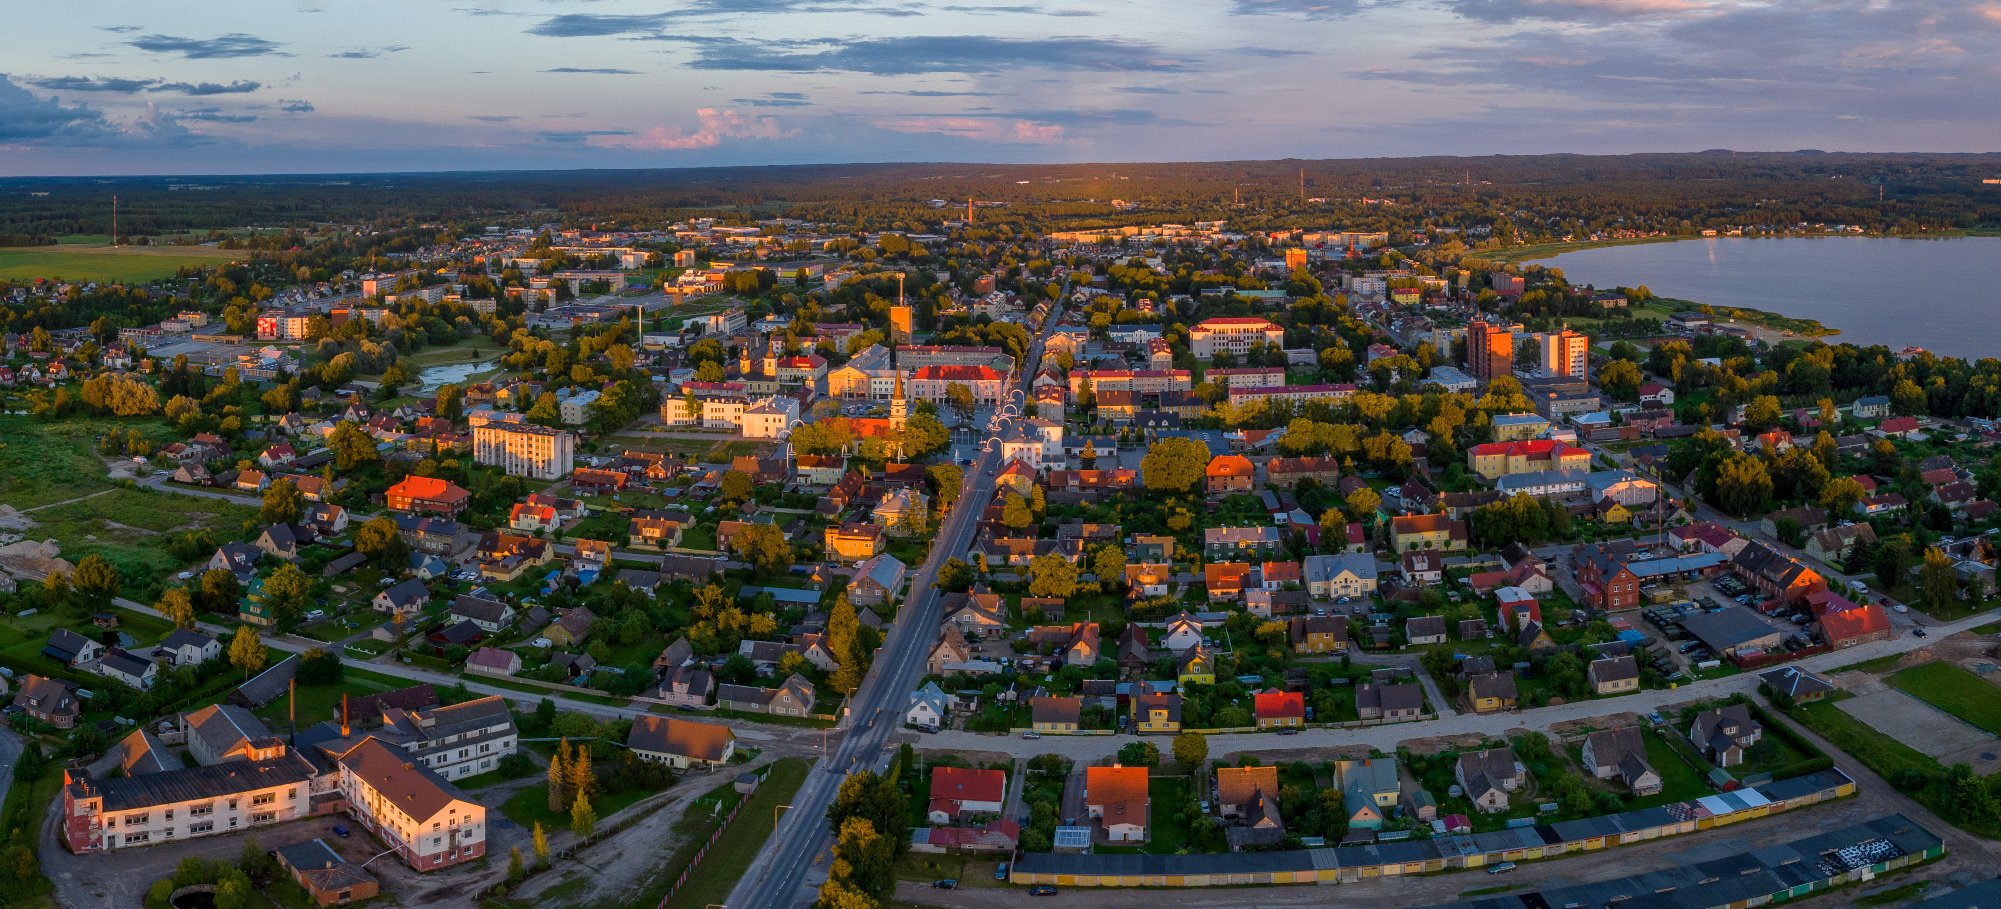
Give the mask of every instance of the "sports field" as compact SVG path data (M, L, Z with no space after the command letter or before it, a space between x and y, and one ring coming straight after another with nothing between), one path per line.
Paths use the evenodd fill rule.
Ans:
M40 278L91 281L145 282L174 275L180 267L243 258L243 252L196 246L124 246L118 247L72 244L54 246L0 247L0 279L29 280Z

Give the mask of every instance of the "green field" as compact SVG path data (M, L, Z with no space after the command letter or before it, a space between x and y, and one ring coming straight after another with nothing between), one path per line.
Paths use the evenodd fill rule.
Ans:
M93 281L145 282L173 276L181 268L244 258L242 252L203 247L118 247L65 244L58 246L0 248L0 279L29 280L41 278Z
M1900 671L1887 678L1892 686L1990 733L2001 735L2001 690L1974 674L1951 662L1935 661Z
M0 503L23 509L64 501L112 488L103 458L96 452L97 439L108 433L135 429L157 444L173 440L172 431L156 420L66 419L48 424L24 416L0 416Z
M776 810L788 803L805 780L810 765L798 758L785 758L770 764L769 775L743 806L738 817L717 841L704 862L692 873L685 886L665 905L690 909L719 904L726 898L775 829ZM663 866L671 876L678 872L715 827L701 807L692 805L674 829L683 836L683 843L674 858ZM727 807L742 798L725 782L708 794ZM650 893L628 904L636 909L650 909L659 904L659 898ZM673 877L664 875L656 892L663 893Z
M244 536L245 522L256 518L256 509L214 500L144 490L113 487L104 493L25 514L36 525L23 532L29 539L53 539L59 544L63 557L73 563L90 554L99 554L119 570L127 597L150 603L170 576L187 567L165 549L160 535L205 529L212 531L219 542Z

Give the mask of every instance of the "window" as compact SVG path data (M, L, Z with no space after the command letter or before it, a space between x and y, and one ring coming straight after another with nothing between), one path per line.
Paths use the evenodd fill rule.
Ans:
M251 803L253 807L271 804L276 800L276 793L261 793L253 796Z
M171 821L175 818L175 813L173 809L166 809L164 812L164 820Z
M251 824L264 824L274 822L277 816L275 812L262 812L251 815Z
M191 806L188 813L192 817L204 817L212 815L214 810L214 803L208 803L204 804Z
M190 836L196 836L212 832L215 824L211 821L204 821L191 823L188 828L188 832Z
M149 813L137 813L125 815L125 823L127 827L145 825L149 820Z
M151 836L146 832L139 832L137 833L128 833L125 838L127 844L142 843L147 842Z
M292 801L296 801L299 792L295 789L288 790L288 800Z

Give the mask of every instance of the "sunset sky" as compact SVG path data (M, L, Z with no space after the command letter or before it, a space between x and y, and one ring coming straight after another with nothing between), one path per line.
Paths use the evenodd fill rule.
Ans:
M1750 150L1987 151L2001 147L2001 0L1963 2L1811 0L1379 0L1027 0L984 4L950 0L742 0L547 2L524 0L11 4L0 76L0 175L305 172L608 167L880 161L1149 161L1488 153Z

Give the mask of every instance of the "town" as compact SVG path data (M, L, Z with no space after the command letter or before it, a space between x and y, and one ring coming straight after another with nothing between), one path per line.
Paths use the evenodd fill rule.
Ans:
M993 202L933 200L906 230L803 217L692 216L646 230L512 222L354 247L330 239L158 281L133 307L71 325L25 314L0 335L0 755L8 765L2 895L26 905L334 905L378 899L436 905L986 906L997 896L1260 885L1259 905L1326 899L1290 884L1336 884L1403 905L1745 904L1870 883L1948 880L1957 906L1987 905L2001 821L2001 694L1995 686L1999 364L1819 342L1758 319L1504 260L1488 227L1278 227L1267 217L1174 221L1116 201L1123 227L1076 226ZM17 314L136 288L39 279L0 287ZM1513 873L1495 890L1445 871Z

